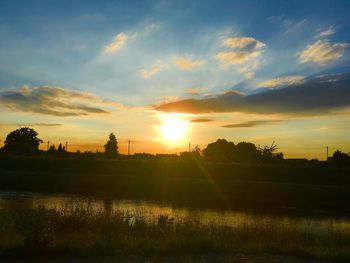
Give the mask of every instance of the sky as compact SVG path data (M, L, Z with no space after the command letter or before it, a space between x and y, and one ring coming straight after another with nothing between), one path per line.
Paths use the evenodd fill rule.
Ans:
M46 149L47 142L58 145L67 141L69 150L102 150L110 132L114 132L119 142L121 152L126 153L128 139L131 140L131 152L176 153L187 150L188 142L201 148L221 137L234 142L249 141L261 146L275 142L287 158L326 158L326 145L332 150L350 151L350 50L350 1L109 1L1 1L0 7L0 132L1 146L9 132L23 126L33 127L44 142L40 148Z

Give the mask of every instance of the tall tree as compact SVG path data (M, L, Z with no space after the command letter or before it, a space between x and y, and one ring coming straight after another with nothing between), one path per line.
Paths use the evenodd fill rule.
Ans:
M234 158L235 161L244 162L249 162L256 161L259 153L256 147L253 143L245 142L239 142L236 146Z
M107 142L104 146L105 152L106 155L111 156L116 156L118 153L118 143L116 137L112 132L109 136L109 140Z
M4 143L4 150L11 153L18 154L33 154L37 152L38 150L39 144L43 142L42 140L37 137L38 133L33 129L26 127L18 129L17 129L13 131L8 134Z
M209 144L207 146L203 151L203 154L206 158L214 160L227 160L232 159L232 158L235 153L235 144L224 139L218 139L217 141Z

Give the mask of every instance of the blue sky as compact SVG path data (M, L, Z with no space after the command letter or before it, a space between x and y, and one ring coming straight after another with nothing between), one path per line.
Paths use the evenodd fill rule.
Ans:
M15 123L21 115L22 123L31 123L39 120L83 127L101 125L101 131L95 133L102 137L102 129L112 128L121 129L129 124L122 120L115 127L104 120L102 125L96 111L96 103L110 110L118 104L116 111L132 118L143 107L146 125L154 119L148 109L153 105L191 98L200 99L218 95L231 90L247 95L288 85L299 84L321 74L350 73L350 54L348 44L350 40L350 1L344 1L58 1L0 1L0 92L16 91L25 86L29 89L42 86L59 87L66 90L93 94L95 98L86 98L88 105L94 107L83 114L92 116L84 121L79 117L51 115L31 105L26 107L5 101L2 111L8 113L0 121L5 125ZM213 128L211 132L217 137L228 135L228 131L219 131ZM222 114L215 119L231 121L232 117ZM79 116L84 110L79 101ZM236 122L246 120L242 118L234 118ZM237 136L243 139L249 139L254 137ZM332 140L342 137L335 134ZM297 126L303 125L296 120ZM51 106L45 103L45 109ZM45 135L51 137L48 130ZM134 132L135 137L141 136Z

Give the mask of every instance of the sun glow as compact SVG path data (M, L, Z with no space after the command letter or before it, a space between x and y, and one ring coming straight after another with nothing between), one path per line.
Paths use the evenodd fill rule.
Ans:
M172 143L176 142L182 139L188 128L188 122L182 119L180 118L182 117L175 115L167 114L162 116L163 122L160 128L161 131L165 140Z

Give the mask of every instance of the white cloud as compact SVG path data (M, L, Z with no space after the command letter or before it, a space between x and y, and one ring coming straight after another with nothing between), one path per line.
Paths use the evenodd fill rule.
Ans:
M161 71L167 68L167 65L162 63L156 63L149 69L148 70L144 69L140 70L140 74L145 78L149 78L157 74Z
M273 88L280 86L285 85L299 84L304 82L305 78L306 77L300 76L283 76L285 77L281 77L273 79L268 80L260 83L259 85L260 87Z
M260 51L255 51L251 52L245 51L231 51L227 52L220 52L214 57L218 60L223 63L223 66L226 67L231 64L241 64L246 62L252 59L254 59L260 56L262 52Z
M227 47L234 50L224 51L220 52L216 54L215 58L221 63L221 68L226 69L231 65L240 66L236 69L241 73L244 74L245 79L250 79L255 75L254 71L258 66L258 62L257 58L261 56L264 51L266 44L251 37L236 37L234 38L226 38L223 42L223 46Z
M334 34L335 33L335 29L334 31L333 27L329 27L329 28L321 32L314 37L317 38L321 38L329 36Z
M124 32L118 33L109 44L105 45L104 49L104 53L113 53L117 52L123 48L127 42L133 39L145 37L152 33L160 28L159 24L152 22L154 23L145 23L141 24L134 30L132 30L126 33Z
M258 49L262 48L266 46L267 45L251 37L237 37L235 38L227 38L223 43L224 46L232 48L236 48L243 49L247 48L254 49Z
M308 46L300 53L299 54L299 59L300 63L302 63L313 62L321 65L325 65L330 62L338 59L342 57L345 51L348 46L348 43L332 43L328 40L317 40L316 42Z
M117 34L111 42L105 46L104 51L106 53L114 53L118 51L124 46L128 39L128 35L122 32L118 34Z
M206 62L202 60L193 60L185 58L179 57L174 59L175 64L179 69L184 70L188 70L188 71L192 70L201 66Z

